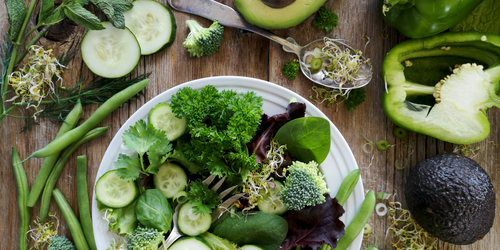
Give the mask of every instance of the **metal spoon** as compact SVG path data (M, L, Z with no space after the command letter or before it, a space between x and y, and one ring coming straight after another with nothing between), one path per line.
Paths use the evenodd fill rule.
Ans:
M283 45L284 51L297 54L299 60L301 70L305 76L315 83L328 87L337 89L341 88L346 90L363 87L369 83L371 79L373 70L371 64L365 59L361 57L364 62L356 75L362 80L354 80L346 82L340 86L333 80L325 76L322 69L313 75L304 61L304 55L308 52L312 51L316 48L321 48L325 46L324 39L316 40L305 46L301 46L296 43L294 39L290 37L285 39L274 34L268 31L253 25L249 23L233 9L228 6L212 0L167 0L170 6L176 10L193 14L198 15L211 20L217 19L220 24L253 32L280 44ZM347 49L351 50L352 54L355 54L354 48L336 40L335 44L343 50Z

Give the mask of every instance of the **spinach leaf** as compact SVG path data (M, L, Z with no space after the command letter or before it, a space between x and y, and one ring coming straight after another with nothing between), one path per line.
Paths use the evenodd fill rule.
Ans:
M266 250L273 250L277 249L286 237L288 230L288 225L285 219L278 215L258 211L245 216L240 212L236 213L235 217L228 216L219 224L214 229L214 234L220 237L228 240L240 246L247 244L257 245Z
M24 1L22 0L4 0L8 14L8 19L10 26L8 30L8 36L11 41L16 41L19 35L19 33L25 18L27 14L27 8Z
M286 150L299 160L305 163L315 160L319 164L325 160L330 150L331 141L330 136L330 124L328 120L320 117L305 117L292 120L279 129L274 138L275 141L282 145L286 145Z
M173 215L173 210L165 197L158 189L148 189L138 198L136 206L136 214L137 218L141 224L147 227L154 228L164 232L165 234L171 230Z

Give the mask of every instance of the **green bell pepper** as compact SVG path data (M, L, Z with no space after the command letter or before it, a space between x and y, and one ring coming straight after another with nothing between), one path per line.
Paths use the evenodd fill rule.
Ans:
M386 115L398 126L445 141L458 144L469 144L483 140L489 135L490 127L485 112L492 106L500 107L500 98L497 94L500 90L500 36L488 33L470 32L447 32L432 37L405 41L392 48L384 59L381 73L386 85L386 91L383 95L382 102Z
M408 37L413 38L421 38L435 35L444 31L459 23L467 17L483 0L381 0L384 21L390 26L397 28L399 32Z

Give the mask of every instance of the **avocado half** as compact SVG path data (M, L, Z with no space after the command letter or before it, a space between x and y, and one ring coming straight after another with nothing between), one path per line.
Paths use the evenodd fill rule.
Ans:
M495 192L489 175L474 160L455 153L442 153L429 158L417 164L411 171L407 179L405 190L406 203L411 214L419 225L430 234L446 242L459 245L465 245L473 243L488 233L493 224L495 213Z
M327 1L325 0L296 0L292 1L288 0L233 0L238 10L247 21L257 26L267 29L283 29L296 26L314 13Z

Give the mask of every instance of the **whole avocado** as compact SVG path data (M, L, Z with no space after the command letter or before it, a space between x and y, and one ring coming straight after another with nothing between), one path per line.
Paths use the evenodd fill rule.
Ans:
M480 239L488 233L493 224L495 213L495 192L490 178L483 168L470 158L454 153L442 153L429 158L417 164L411 171L407 179L405 190L406 203L410 212L418 224L429 233L441 240L452 244L463 245L471 244Z

